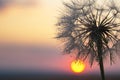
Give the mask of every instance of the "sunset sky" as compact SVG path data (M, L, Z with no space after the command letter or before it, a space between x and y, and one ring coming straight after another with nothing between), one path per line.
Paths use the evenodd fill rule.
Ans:
M57 40L54 38L57 32L56 27L55 25L57 21L57 17L58 17L60 13L59 12L60 8L62 8L62 0L0 0L0 70L36 70L45 72L49 71L60 72L72 73L70 66L71 61L74 60L74 57L70 57L73 55L62 55L61 46L62 48L61 42ZM120 62L117 58L116 61L116 63L111 66L109 65L109 61L105 61L105 68L107 72L120 72ZM87 61L85 62L86 66L85 73L89 73L97 71L99 71L99 69L98 64L95 64L91 69ZM68 0L64 0L65 1L70 1Z

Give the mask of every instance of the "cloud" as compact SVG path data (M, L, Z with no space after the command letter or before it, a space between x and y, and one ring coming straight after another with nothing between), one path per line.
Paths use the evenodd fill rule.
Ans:
M3 9L6 7L11 6L9 5L16 6L21 6L26 7L33 6L39 3L40 0L0 0L0 8Z
M9 4L9 0L0 0L0 8L4 8L5 7Z
M36 69L40 70L38 69L42 70L40 69L44 70L42 69L47 70L45 69L51 70L51 69L55 70L55 68L58 69L58 68L62 69L60 68L64 69L64 65L63 68L61 67L64 61L66 61L66 60L63 55L60 54L58 49L55 47L51 45L30 45L14 44L0 44L0 70L7 69L12 69L10 70L19 69Z

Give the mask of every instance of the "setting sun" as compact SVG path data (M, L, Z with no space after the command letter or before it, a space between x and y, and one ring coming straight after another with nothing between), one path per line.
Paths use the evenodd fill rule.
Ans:
M84 71L85 67L85 65L82 61L78 60L74 60L73 62L72 60L71 67L72 71L76 73L79 73Z

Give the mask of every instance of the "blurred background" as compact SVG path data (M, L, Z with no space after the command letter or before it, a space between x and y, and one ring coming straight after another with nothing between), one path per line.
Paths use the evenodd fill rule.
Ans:
M57 20L57 19L60 14L59 9L60 11L63 6L62 5L62 0L0 0L0 75L2 75L14 73L37 73L47 75L55 74L62 75L77 75L98 74L99 76L99 68L97 63L94 64L92 68L90 67L88 62L86 61L85 60L86 67L85 71L79 74L76 74L71 71L70 67L71 61L75 59L74 55L63 55L61 48L62 47L62 43L54 38L55 37L57 32L55 24L56 24ZM111 67L109 60L109 59L104 62L105 67L105 71L107 75L112 75L116 74L120 76L120 58L119 60L117 56L115 64L114 63ZM68 0L64 0L65 1L70 1Z

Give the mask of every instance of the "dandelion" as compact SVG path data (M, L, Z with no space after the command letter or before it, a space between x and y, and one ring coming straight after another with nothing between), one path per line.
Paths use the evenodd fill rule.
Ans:
M72 0L69 3L63 2L64 7L65 5L65 9L62 13L57 24L58 28L58 33L56 38L61 40L65 43L64 46L64 53L70 54L75 53L76 53L76 59L80 59L84 60L89 59L91 66L93 65L94 61L97 61L99 63L101 74L102 80L105 80L104 71L103 59L106 59L107 55L108 57L109 55L111 64L114 62L114 56L117 52L118 55L118 51L120 47L120 42L119 35L118 35L120 32L120 22L119 24L120 18L120 10L118 6L117 6L113 0L112 2L102 5L102 6L96 1L98 0Z

